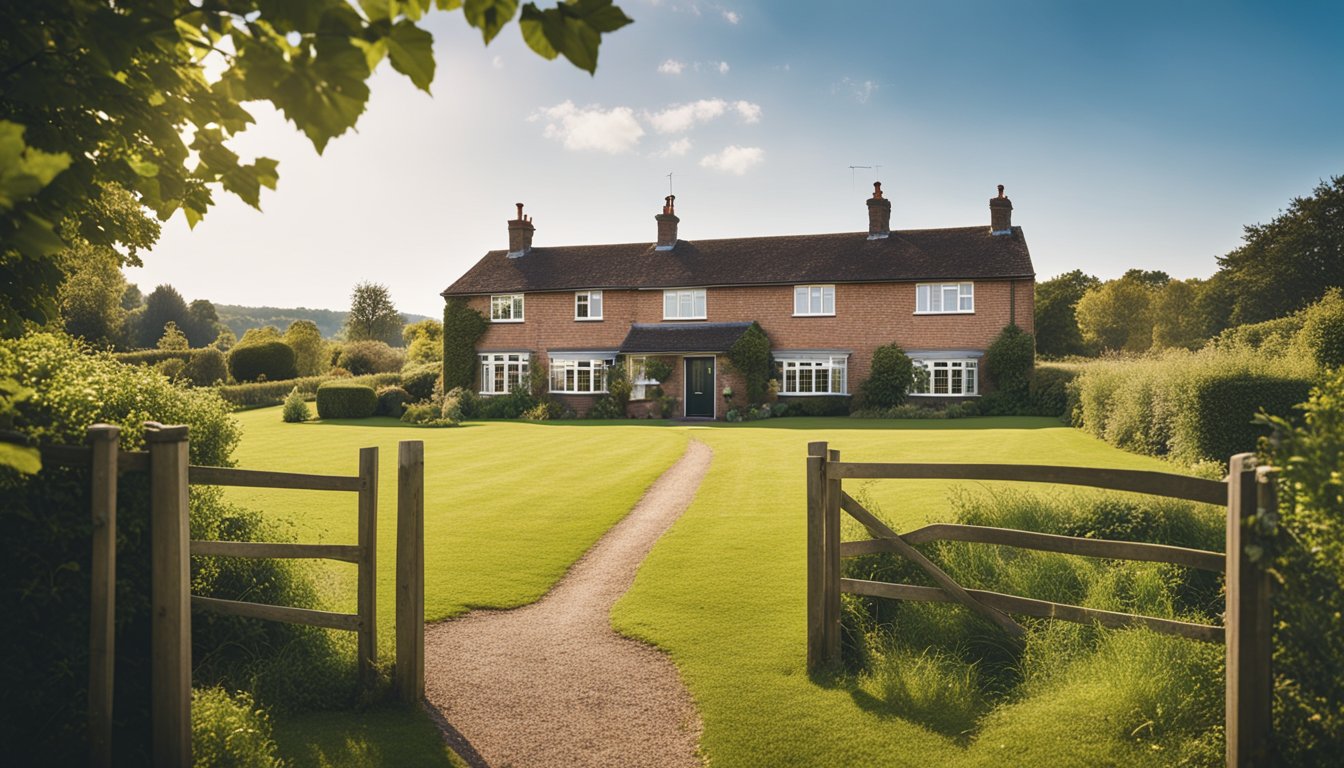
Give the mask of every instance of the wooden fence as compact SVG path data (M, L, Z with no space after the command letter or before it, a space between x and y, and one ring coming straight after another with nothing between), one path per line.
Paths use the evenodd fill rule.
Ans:
M378 448L360 449L358 474L349 477L188 465L188 427L145 423L146 452L119 452L119 427L99 424L88 429L89 446L52 446L41 448L44 465L87 467L90 471L93 534L89 696L91 765L104 766L111 763L116 561L116 499L119 473L131 471L150 473L151 600L152 605L151 666L152 757L154 766L191 765L191 609L357 632L358 671L365 685L372 683L376 652L376 543L378 496ZM188 497L190 484L349 492L357 494L358 531L356 544L312 544L189 540ZM190 560L190 556L329 559L357 564L357 606L354 614L219 599L190 594ZM418 703L424 694L423 605L423 442L403 440L399 445L396 569L396 689L401 700Z
M1231 457L1228 478L1222 482L1158 472L1033 465L846 463L824 442L812 442L807 457L807 524L808 578L807 665L810 672L840 661L840 597L842 593L915 601L958 603L1002 628L1010 637L1019 638L1026 632L1008 613L1117 627L1134 626L1208 642L1226 643L1226 757L1229 768L1269 764L1272 692L1270 578L1244 555L1254 530L1246 525L1247 517L1276 510L1275 470L1256 466L1253 453ZM899 535L843 490L842 480L864 478L1016 481L1078 485L1226 505L1226 553L1147 543L1092 539L982 526L938 523ZM913 546L936 541L983 543L1095 557L1169 563L1226 574L1226 608L1222 627L1088 608L963 587ZM915 563L938 586L932 587L842 578L840 559L878 552L895 552ZM871 540L841 541L841 510L865 526Z

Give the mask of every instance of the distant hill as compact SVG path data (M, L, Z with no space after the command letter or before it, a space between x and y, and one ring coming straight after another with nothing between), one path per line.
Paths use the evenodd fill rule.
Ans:
M310 320L316 324L323 337L332 338L343 328L348 312L323 309L262 307L255 307L215 303L215 308L221 323L228 326L239 339L248 329L273 325L283 332L295 320ZM426 316L402 312L407 324L428 318Z

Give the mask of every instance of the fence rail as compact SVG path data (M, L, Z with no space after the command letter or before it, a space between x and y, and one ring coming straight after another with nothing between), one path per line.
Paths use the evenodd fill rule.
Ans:
M807 664L810 672L840 661L840 595L844 593L908 601L957 603L995 624L1014 639L1026 633L1009 613L1112 627L1144 626L1153 631L1226 645L1226 758L1229 768L1266 764L1269 752L1271 676L1269 576L1247 559L1246 548L1255 544L1247 518L1275 510L1274 469L1255 466L1253 454L1232 456L1228 479L1221 482L1160 472L1037 465L876 463L845 462L824 442L809 443L807 462L807 525L808 579ZM842 480L859 478L1003 481L1076 485L1226 505L1227 534L1226 553L1151 543L1094 539L974 525L934 523L904 534L897 533L842 489ZM1223 626L1109 611L963 587L914 546L938 541L991 544L1093 557L1166 563L1225 574L1227 598ZM915 563L937 586L921 586L841 578L840 559L882 552L896 553ZM872 539L841 542L841 511L863 525Z
M152 754L155 766L191 765L190 609L356 632L359 675L367 685L373 681L376 658L376 546L378 495L378 448L360 449L358 475L344 476L188 465L188 428L145 423L146 452L119 451L119 427L98 424L88 429L89 446L44 446L40 450L44 465L90 469L93 538L89 705L91 765L110 766L113 678L115 651L116 497L119 473L150 473L152 644L151 678ZM191 484L318 491L343 491L357 494L357 541L354 545L189 540L188 499ZM351 614L190 595L190 560L191 556L338 560L357 565L357 613ZM403 440L399 446L396 643L397 694L405 701L418 702L424 694L423 619L423 443Z

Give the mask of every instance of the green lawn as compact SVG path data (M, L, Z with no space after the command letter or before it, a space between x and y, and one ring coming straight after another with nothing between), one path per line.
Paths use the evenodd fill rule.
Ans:
M807 442L826 439L845 459L879 461L1046 463L1167 470L1159 460L1125 453L1049 419L1014 418L914 421L792 419L736 425L674 426L655 424L471 424L459 429L415 429L385 419L339 424L283 424L275 408L240 413L246 434L236 456L244 467L353 474L359 446L381 446L380 592L381 652L391 654L396 441L421 438L426 444L426 618L446 618L475 606L513 607L539 598L604 530L626 513L650 482L680 455L688 439L702 440L716 451L712 467L692 506L655 547L631 590L613 610L614 627L666 649L685 678L705 721L703 751L718 766L983 764L1128 764L1161 760L1131 751L1101 723L1078 722L1042 706L1039 733L1024 734L991 726L968 748L875 706L851 684L817 685L804 673L805 511L803 468ZM388 712L313 715L281 720L276 726L285 754L304 766L447 765L443 752L416 744L436 744L428 717ZM354 501L346 494L236 490L231 497L293 520L302 541L354 541ZM850 493L863 492L899 531L946 512L952 485L941 481L847 482ZM353 600L353 569L342 565L334 605L348 610Z

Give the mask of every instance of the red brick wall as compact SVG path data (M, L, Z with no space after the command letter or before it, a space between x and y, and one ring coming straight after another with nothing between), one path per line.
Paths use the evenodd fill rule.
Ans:
M774 350L837 349L849 350L849 390L852 394L868 375L873 349L895 341L906 349L948 349L985 350L1013 315L1019 327L1033 333L1034 281L976 281L974 314L915 315L915 283L837 284L834 317L793 317L793 286L707 288L708 322L758 321L769 336ZM550 349L617 349L633 323L662 323L662 291L608 291L604 292L604 318L599 321L575 321L573 292L526 294L524 323L492 323L478 344L480 349L533 351L544 364ZM681 372L679 364L664 390L681 400ZM470 305L489 317L489 296L470 297ZM717 371L721 391L728 368ZM731 385L738 394L743 386L739 380Z

